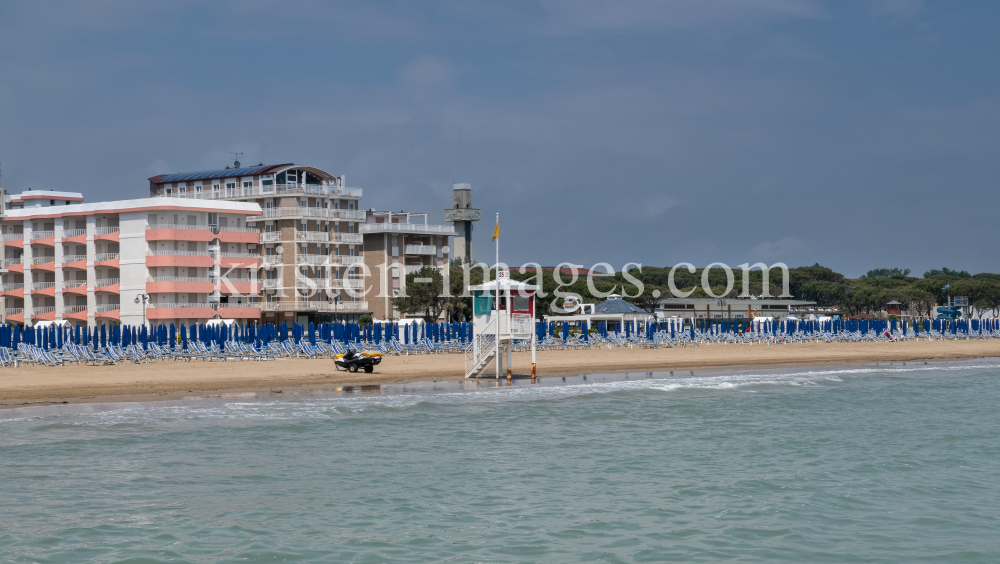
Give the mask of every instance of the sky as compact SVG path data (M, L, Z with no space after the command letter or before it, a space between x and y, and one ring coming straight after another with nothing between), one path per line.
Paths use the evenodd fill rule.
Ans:
M29 188L82 191L87 201L144 197L154 174L224 168L241 151L243 163L302 163L346 176L347 186L364 188L363 208L428 212L430 223L442 223L454 181L473 184L473 204L484 213L474 232L474 258L493 262L492 227L497 212L501 218L500 260L507 263L646 265L776 262L797 266L819 263L852 277L880 267L911 268L916 274L942 267L1000 273L1000 2L905 0L541 0L426 2L415 1L19 2L0 0L0 185L13 194Z

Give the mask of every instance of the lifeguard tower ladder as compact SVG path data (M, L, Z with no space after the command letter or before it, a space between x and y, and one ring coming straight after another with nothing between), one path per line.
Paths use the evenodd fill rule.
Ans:
M531 377L535 378L535 365L536 337L534 329L535 293L540 287L510 280L508 271L499 271L497 280L469 287L473 295L473 337L471 346L466 349L466 378L491 377L501 378L506 363L506 378L511 379L512 352L516 341L530 341L531 353ZM491 360L496 360L494 372L487 370Z

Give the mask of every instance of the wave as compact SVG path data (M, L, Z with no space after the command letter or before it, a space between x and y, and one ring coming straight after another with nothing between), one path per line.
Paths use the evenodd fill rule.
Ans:
M616 374L597 374L560 378L541 378L535 386L518 379L511 388L503 381L450 382L420 383L379 387L378 393L332 393L320 395L314 390L304 397L291 392L287 398L265 399L231 396L218 399L203 399L164 403L80 404L50 408L26 408L0 413L0 429L27 424L35 432L79 431L84 429L151 430L157 427L210 422L215 425L253 421L261 423L316 419L339 419L372 414L392 415L420 410L431 411L453 406L483 403L535 401L559 401L576 397L621 393L733 392L738 391L757 393L771 389L800 389L837 385L851 379L873 376L897 376L924 373L963 372L997 368L998 364L971 364L933 365L896 363L884 366L725 372L670 371Z

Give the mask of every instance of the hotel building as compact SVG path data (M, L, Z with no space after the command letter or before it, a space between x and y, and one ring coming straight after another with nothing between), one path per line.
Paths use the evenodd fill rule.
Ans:
M6 213L0 223L4 264L1 289L5 322L32 325L40 321L66 320L73 324L98 325L115 321L138 326L145 319L155 323L198 323L216 317L244 322L260 319L261 288L258 282L260 233L246 226L247 217L259 218L263 211L257 204L246 202L212 202L170 197L87 203L79 192L29 191L9 198Z
M400 320L403 316L393 305L392 298L406 287L406 276L428 265L442 270L448 266L450 254L449 238L455 236L456 230L452 225L428 225L426 213L382 212L371 210L366 213L365 222L359 228L364 238L364 258L366 269L370 274L365 288L372 315L375 319L384 320L390 317Z
M363 239L359 226L367 217L359 207L362 189L345 187L344 178L315 167L293 164L242 166L237 161L233 168L187 173L159 175L149 178L150 197L179 199L186 201L213 200L212 207L227 202L243 202L263 211L258 214L248 214L243 220L245 226L260 232L261 270L258 274L262 285L261 322L296 322L325 321L334 319L353 321L370 310L364 298Z

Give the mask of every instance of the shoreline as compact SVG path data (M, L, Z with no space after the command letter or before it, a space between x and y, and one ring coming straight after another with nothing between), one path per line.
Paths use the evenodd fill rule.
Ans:
M354 387L409 384L417 382L494 381L493 377L467 380L463 373L464 355L454 354L386 356L373 374L336 371L330 359L283 358L273 361L183 362L164 361L141 365L39 367L31 366L0 370L0 409L69 404L168 401L204 399L233 399L317 391L332 392ZM667 349L630 349L626 348L540 351L537 356L538 379L583 374L683 370L691 371L863 365L887 362L938 362L1000 357L1000 342L991 340L927 341L856 343L803 343L772 345L728 345L718 344ZM514 353L514 374L520 381L530 376L530 353Z

